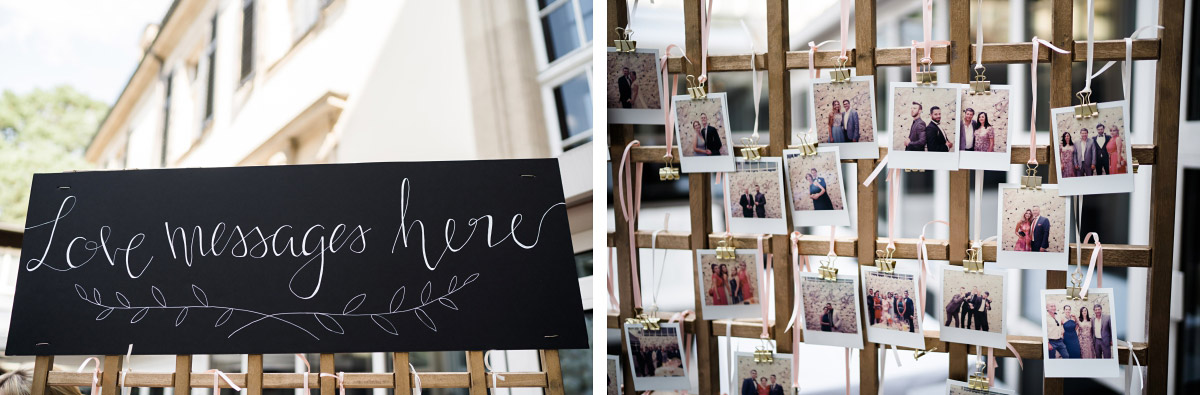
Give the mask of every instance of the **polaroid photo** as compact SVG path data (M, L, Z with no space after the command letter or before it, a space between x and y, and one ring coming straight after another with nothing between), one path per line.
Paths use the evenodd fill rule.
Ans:
M959 109L962 90L966 89L964 84L941 83L933 85L922 85L910 82L897 82L888 84L890 92L888 106L891 112L889 128L892 137L888 168L940 170L957 170L959 159L957 132L961 116Z
M846 82L832 82L828 77L813 79L810 87L809 114L815 121L818 144L823 147L835 147L840 149L842 157L848 159L875 159L879 157L879 146L876 138L877 134L874 76L854 77Z
M628 355L635 391L662 390L687 390L691 387L682 355L683 345L680 325L676 323L662 323L659 330L646 330L641 324L623 324L623 327L628 343Z
M687 173L700 172L727 172L735 170L733 138L730 128L726 93L709 93L706 98L693 100L690 95L678 95L672 97L672 109L675 115L675 135L679 153L681 172Z
M1006 270L986 270L982 273L969 273L956 265L943 270L939 312L941 325L940 339L949 342L1004 349L1006 346L1005 310Z
M1045 377L1118 377L1120 373L1118 359L1118 349L1114 329L1115 313L1112 288L1090 288L1086 300L1070 300L1063 289L1042 291L1043 310L1042 327L1043 350L1045 354Z
M803 343L862 349L864 345L860 329L861 315L858 309L859 292L857 275L839 275L836 281L825 280L816 273L800 272L799 297L801 303L804 322L794 325L803 328Z
M987 390L981 390L971 389L968 383L960 381L952 380L947 379L947 390L946 395L1015 395L1015 391L996 388L990 388Z
M737 249L735 259L719 259L716 254L716 250L696 250L698 270L701 274L702 312L706 319L760 318L762 313L759 299L760 291L760 283L758 267L764 264L758 260L757 252L752 249Z
M867 331L867 340L874 343L887 344L918 349L925 349L925 340L922 328L923 311L918 311L921 297L917 287L918 270L902 268L898 265L892 273L882 272L872 266L862 266L861 270L863 278L862 289L866 294L864 298L869 317Z
M1132 192L1134 187L1134 178L1132 172L1132 156L1128 124L1129 110L1125 101L1098 103L1099 116L1079 120L1074 117L1074 107L1055 108L1051 110L1056 164L1055 168L1058 176L1059 193L1064 196Z
M607 378L606 389L607 395L620 395L620 390L623 378L619 362L619 356L607 355Z
M748 161L741 158L736 159L735 172L726 173L726 191L729 195L727 200L731 216L729 227L734 233L760 233L786 235L790 230L785 217L786 204L784 198L783 175L784 171L781 157L764 157L758 160Z
M997 233L1000 237L997 247L996 264L997 268L1016 269L1067 270L1069 264L1068 259L1069 226L1071 219L1068 199L1060 195L1057 184L1043 184L1041 189L1023 189L1017 184L1000 184L998 190L1001 205L998 211L998 228Z
M960 119L958 124L959 169L970 169L1006 171L1011 168L1010 141L1015 119L1013 113L1009 111L1010 99L1013 90L1007 85L992 85L992 93L972 95L969 89L962 89Z
M607 81L609 81L607 89L608 124L662 124L665 102L660 59L661 51L657 49L638 49L633 52L621 52L610 46L607 53Z
M800 150L783 150L794 228L805 226L850 226L848 203L842 175L839 148L820 146L815 155L804 155Z
M736 360L735 371L737 389L734 395L757 395L761 393L774 394L785 394L792 393L793 376L792 367L792 354L773 354L773 362L755 362L753 353L743 352L738 352L734 354ZM735 386L732 382L730 387Z

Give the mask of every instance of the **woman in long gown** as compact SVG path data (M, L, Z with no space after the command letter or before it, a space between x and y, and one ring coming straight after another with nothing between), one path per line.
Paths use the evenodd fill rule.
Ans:
M841 111L840 101L834 99L832 106L833 111L828 118L830 129L831 137L830 141L834 143L846 142L843 118L843 114Z
M751 284L749 280L746 265L742 262L739 266L739 271L738 278L740 285L741 297L742 303L753 304L754 291L750 285Z
M877 323L882 322L883 304L879 291L875 291L874 295L874 308L875 322Z
M1081 357L1084 359L1091 359L1096 358L1094 350L1094 343L1093 326L1094 322L1090 316L1090 310L1084 305L1079 311L1079 318L1078 327L1079 341L1081 349Z
M813 201L814 210L833 210L833 206L828 194L826 187L820 184L818 180L814 179L811 173L805 176L810 184L809 196Z
M694 156L706 156L711 155L711 151L707 149L701 123L698 121L693 121L692 124L695 134L695 141L693 149Z
M1063 132L1060 141L1060 165L1061 173L1063 178L1075 177L1078 175L1077 170L1078 165L1076 162L1076 148L1068 132Z
M634 108L646 108L639 101L639 87L636 82L638 77L636 72L632 71L630 73L630 79L631 95L630 100Z
M719 266L718 268L716 264L713 264L712 286L709 291L709 293L713 300L713 305L725 305L729 304L726 295L726 279L721 275Z
M1126 162L1124 156L1124 143L1123 139L1120 135L1118 127L1111 127L1112 138L1108 142L1105 148L1109 156L1109 165L1110 169L1109 174L1123 174L1127 172L1126 167Z
M887 328L891 328L893 324L893 303L891 294L889 293L887 297L884 299L883 306L883 322L885 322Z
M1070 306L1064 306L1064 314L1067 319L1063 324L1064 333L1063 340L1067 350L1068 358L1075 359L1079 359L1081 356L1079 337L1077 332L1078 328L1078 323L1076 317L1072 315Z
M1019 220L1014 232L1017 234L1018 238L1015 245L1015 251L1031 251L1031 245L1032 235L1031 231L1032 219L1032 212L1028 208L1024 213L1021 220Z
M721 265L723 275L728 279L729 286L730 304L740 304L740 283L737 279L737 267L734 266L732 275L729 273L726 264Z
M994 129L990 122L989 115L985 112L980 112L973 123L974 151L979 152L993 152L993 147L995 134Z

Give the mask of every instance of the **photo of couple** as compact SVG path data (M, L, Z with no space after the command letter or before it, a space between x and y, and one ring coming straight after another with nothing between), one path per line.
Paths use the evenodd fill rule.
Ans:
M1044 318L1046 329L1047 359L1106 359L1113 358L1113 330L1111 320L1106 314L1109 301L1108 294L1089 295L1088 300L1071 300L1065 295L1047 295L1045 301L1045 313Z
M970 89L962 89L960 99L962 109L961 120L958 124L958 146L960 150L959 168L964 169L993 170L1006 171L1010 165L1009 127L1012 121L1009 109L1011 90L1007 85L992 85L990 94L971 94Z
M1056 171L1059 177L1060 194L1073 195L1132 192L1133 186L1130 133L1128 127L1125 102L1097 103L1098 115L1089 118L1075 119L1073 107L1052 109L1053 121L1053 142L1057 162Z
M1002 234L1002 248L1006 251L1033 252L1064 252L1066 243L1063 233L1066 225L1065 200L1056 193L1044 190L1014 189L1003 189L1003 213L1005 228Z
M789 178L792 194L793 211L825 210L844 210L844 205L840 174L840 164L836 150L822 150L813 155L804 155L799 152L785 152L787 161Z
M680 155L681 172L726 172L734 170L734 150L731 133L729 129L726 93L709 93L706 98L693 100L689 95L678 95L672 97L676 138ZM661 113L658 121L662 122Z
M659 58L660 51L656 49L638 49L633 52L622 52L610 47L607 53L607 105L610 123L635 124L662 124L664 101L662 97L664 90L662 85Z
M856 312L855 285L853 279L839 279L834 282L817 277L802 277L801 289L805 319L805 330L812 331L847 333L853 334L858 333L858 321Z
M783 395L792 393L791 355L774 354L774 361L769 363L755 362L753 354L740 352L736 354L737 366L736 374L739 383L737 395Z
M899 82L890 84L892 91L890 99L892 142L890 155L894 155L889 163L892 168L940 170L957 170L959 159L957 134L961 127L962 119L965 115L959 111L961 89L959 84L946 84L931 86L921 86L914 83Z
M876 132L875 121L874 82L872 77L853 77L847 82L829 82L828 78L817 79L811 84L809 114L812 118L818 143L842 144L842 156L846 158L877 158L879 149L874 145Z
M726 208L733 231L737 232L783 234L789 230L784 216L785 204L783 193L783 178L782 157L764 157L758 160L748 161L741 158L736 159L736 172L726 173L725 200L728 207Z

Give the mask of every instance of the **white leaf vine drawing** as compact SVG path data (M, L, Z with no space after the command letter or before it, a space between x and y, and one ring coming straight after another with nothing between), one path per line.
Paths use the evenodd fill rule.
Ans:
M301 318L310 317L324 330L334 334L343 335L346 331L338 319L357 319L368 318L381 330L391 335L400 336L392 318L412 314L422 324L430 330L436 332L438 327L426 309L441 306L452 311L459 311L458 305L449 298L478 279L480 273L473 273L460 283L458 276L452 276L445 294L437 297L433 297L433 283L427 280L420 294L420 303L408 307L404 306L406 286L401 286L396 290L384 310L377 312L358 312L367 302L367 294L358 294L349 300L341 312L296 312L266 313L234 307L210 304L208 296L199 286L191 285L191 290L197 304L169 305L162 290L155 286L150 286L150 295L154 304L136 305L126 294L115 292L118 305L108 305L102 301L100 291L94 287L90 294L81 284L75 284L77 295L86 302L100 308L96 321L105 320L115 312L131 312L130 324L138 323L155 311L163 310L176 312L174 326L181 326L189 317L189 310L210 310L221 312L212 327L220 327L231 321L242 322L233 318L248 319L228 334L227 338L231 338L244 329L264 321L275 321L295 328L318 340L319 336L302 325Z

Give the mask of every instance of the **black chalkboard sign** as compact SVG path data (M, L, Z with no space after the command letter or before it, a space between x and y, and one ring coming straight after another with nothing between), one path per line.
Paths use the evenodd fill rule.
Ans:
M81 172L34 175L6 354L11 355L123 354L131 343L135 354L183 354L481 350L587 348L588 342L558 164L554 159L534 159Z

